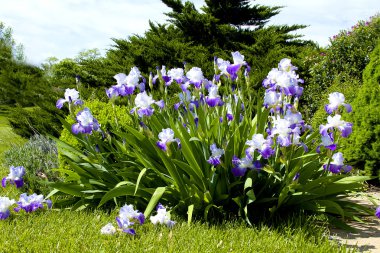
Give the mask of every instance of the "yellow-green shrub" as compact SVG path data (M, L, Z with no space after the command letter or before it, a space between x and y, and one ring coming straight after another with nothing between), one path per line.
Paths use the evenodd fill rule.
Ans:
M104 102L97 100L91 100L85 102L85 106L89 108L94 116L98 121L101 125L102 129L108 129L112 128L114 129L118 128L123 129L123 126L130 125L132 121L129 112L125 106L114 105L110 102ZM59 139L77 148L81 147L80 143L77 140L67 129L63 129ZM60 168L68 169L67 163L66 163L64 158L59 153L59 162ZM67 122L71 124L75 124L75 119L73 119L70 114L66 119ZM77 108L75 111L75 114L81 110L81 108Z

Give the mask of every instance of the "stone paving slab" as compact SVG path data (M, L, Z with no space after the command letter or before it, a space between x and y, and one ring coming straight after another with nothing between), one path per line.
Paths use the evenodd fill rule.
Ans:
M380 253L380 220L375 216L368 217L364 217L363 219L366 223L352 222L348 224L358 230L355 232L348 232L343 230L337 229L330 229L331 238L338 241L343 244L345 244L350 248L357 248L361 252L367 252ZM376 188L372 187L368 193L356 196L354 196L351 198L354 202L373 207L374 205L370 201L367 196L371 196L379 205L380 203L380 188Z

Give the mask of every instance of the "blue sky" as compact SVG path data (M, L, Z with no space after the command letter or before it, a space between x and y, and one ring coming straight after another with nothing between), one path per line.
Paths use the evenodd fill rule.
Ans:
M0 0L0 21L4 22L6 26L12 27L15 40L23 44L28 62L39 65L49 57L54 56L59 59L75 57L81 51L86 49L99 48L103 53L112 43L111 38L126 38L134 34L143 34L148 28L148 20L163 23L167 18L163 13L170 10L159 0L53 0ZM304 24L310 26L300 31L304 38L313 40L324 46L328 44L328 39L343 29L348 29L359 20L366 20L371 16L380 12L380 1L376 0L291 0L282 1L278 0L258 0L251 3L256 4L277 5L284 6L280 14L271 19L271 24ZM193 0L197 8L203 5L204 1L200 0Z

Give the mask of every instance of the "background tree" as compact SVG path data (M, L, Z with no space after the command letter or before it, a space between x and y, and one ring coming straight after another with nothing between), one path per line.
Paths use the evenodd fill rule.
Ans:
M292 33L305 26L300 25L264 26L270 18L279 13L280 7L271 7L260 5L251 5L249 1L215 1L207 0L200 11L195 8L194 4L188 1L184 2L177 0L161 0L172 10L166 14L169 18L169 23L164 25L150 23L150 29L142 36L131 36L128 40L120 39L114 39L115 45L108 51L107 56L114 64L121 64L128 69L136 64L143 72L155 71L151 66L181 67L183 61L201 67L208 77L213 74L212 60L214 56L226 59L231 59L230 52L238 50L245 55L247 61L252 65L255 88L259 85L271 67L276 65L281 58L286 56L296 58L302 47L310 43L298 39L299 35Z
M55 108L55 104L58 93L54 86L51 85L45 77L43 69L37 67L26 63L22 45L18 45L13 38L12 29L0 22L0 105L2 114L6 114L15 132L25 137L29 137L37 133L49 133L58 136L62 126L56 116L62 113Z
M364 170L366 174L380 176L380 96L380 40L370 56L370 61L363 73L363 85L359 90L355 99L352 104L353 110L350 120L353 122L354 126L352 135L346 142L344 151L347 159L353 163L357 167Z
M309 74L305 80L305 88L302 102L306 103L307 107L303 108L304 113L313 118L313 127L318 127L326 118L322 101L326 101L328 94L335 91L343 92L348 102L352 102L357 95L357 90L362 84L362 80L363 72L370 59L370 54L374 49L380 37L380 16L376 15L368 21L360 21L348 30L342 30L339 34L334 36L330 39L330 43L326 48L317 50L304 57L304 64L309 67Z

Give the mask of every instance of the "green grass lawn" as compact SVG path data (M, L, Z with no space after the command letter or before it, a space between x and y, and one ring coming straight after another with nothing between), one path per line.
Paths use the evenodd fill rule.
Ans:
M2 234L0 238L1 252L330 252L346 252L346 248L328 240L326 236L323 236L323 231L308 223L302 228L294 229L284 225L276 229L263 226L251 228L241 222L232 222L219 225L208 226L207 224L197 222L189 226L184 222L178 222L172 230L164 226L155 226L149 223L136 228L137 235L133 236L121 232L114 235L100 235L100 228L109 222L115 223L116 212L108 215L100 211L90 212L74 212L66 210L52 210L29 214L20 214L0 223Z
M286 221L275 227L269 227L265 225L250 227L243 221L232 221L217 225L210 225L200 222L195 222L189 226L184 220L174 217L177 223L171 230L164 226L155 226L147 220L146 224L136 227L136 237L120 232L115 235L100 235L100 229L109 222L116 226L115 218L118 214L118 210L114 210L110 215L100 210L90 211L80 211L60 210L52 208L52 210L40 210L34 213L13 212L7 220L0 221L0 228L1 234L0 238L1 252L149 252L266 252L319 252L323 253L348 252L347 247L338 245L335 241L328 240L329 231L324 227L316 224L313 219L300 216ZM7 196L17 200L23 189L16 189L12 184L0 189L0 196ZM5 175L8 171L2 167L0 174Z
M13 145L18 145L24 143L26 140L21 137L13 132L11 127L10 127L7 119L5 115L0 114L0 155L5 151L11 147Z

